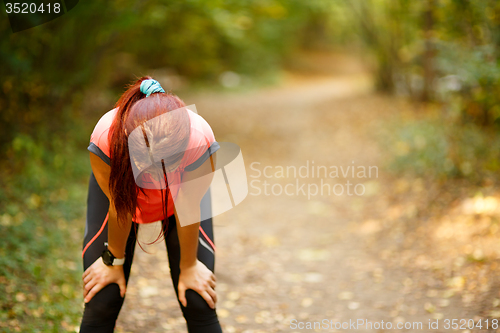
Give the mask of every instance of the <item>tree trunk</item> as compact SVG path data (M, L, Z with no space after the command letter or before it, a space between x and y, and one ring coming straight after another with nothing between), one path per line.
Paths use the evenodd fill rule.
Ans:
M424 82L421 98L422 101L429 101L432 99L433 95L434 67L433 60L435 52L433 42L432 42L434 22L434 14L435 0L427 0L427 7L424 13L423 21L425 41L425 49L423 58Z

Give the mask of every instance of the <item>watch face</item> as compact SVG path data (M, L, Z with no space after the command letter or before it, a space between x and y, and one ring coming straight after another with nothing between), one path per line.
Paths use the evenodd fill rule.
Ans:
M106 249L106 250L103 251L102 256L103 261L106 265L111 266L112 266L114 258L110 251Z

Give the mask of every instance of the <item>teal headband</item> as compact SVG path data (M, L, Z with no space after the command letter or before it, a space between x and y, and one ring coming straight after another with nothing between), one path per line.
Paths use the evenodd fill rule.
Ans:
M165 93L165 91L161 86L159 82L153 79L148 79L143 81L142 80L140 87L140 91L148 97L152 94L155 93L161 92Z

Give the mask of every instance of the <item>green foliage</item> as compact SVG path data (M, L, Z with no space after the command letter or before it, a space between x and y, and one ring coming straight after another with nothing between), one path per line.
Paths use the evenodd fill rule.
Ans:
M461 122L465 123L472 122L482 126L486 126L494 124L499 125L500 119L500 59L497 58L495 46L490 44L477 46L470 48L464 47L459 44L451 42L441 42L437 44L439 52L436 58L436 68L444 77L443 81L453 76L456 81L457 86L453 90L447 89L446 81L439 85L441 89L441 95L436 97L449 106L459 108L459 114Z
M398 174L409 173L439 179L447 179L451 177L466 177L473 181L489 178L495 179L494 173L498 172L500 115L500 2L492 0L477 1L443 0L410 1L406 0L355 0L338 4L335 12L336 18L347 17L336 21L351 27L353 40L364 50L368 50L375 61L377 86L382 90L408 96L416 101L437 102L440 109L437 116L408 120L401 118L384 141L394 155L388 157L388 166Z
M58 19L28 30L12 34L7 19L0 22L0 74L3 80L0 90L0 107L4 110L0 115L4 130L0 132L0 148L8 147L17 133L24 133L38 140L39 136L47 136L63 132L66 122L82 115L79 111L83 107L85 88L91 86L94 91L105 90L115 86L120 90L136 76L152 74L151 69L167 69L194 80L216 80L221 73L229 70L248 75L263 75L278 68L291 50L301 43L301 33L321 6L322 1L249 0L245 1L202 0L180 1L138 1L123 0L105 3L81 2L71 11Z
M353 29L353 39L370 51L376 61L376 74L378 87L383 90L405 94L417 100L448 102L452 98L457 102L456 95L461 96L459 108L464 122L470 121L487 127L500 122L500 112L498 106L500 102L500 55L499 51L500 39L500 3L494 0L474 1L442 0L410 1L406 0L353 0L339 6L338 11L350 18L349 22L342 21ZM458 81L451 88L449 84L452 79Z
M385 130L381 136L381 144L387 148L386 154L388 155L387 164L388 169L398 175L418 176L438 180L444 180L459 177L465 177L474 182L480 182L485 179L495 179L500 169L500 135L490 131L486 131L472 124L462 125L447 121L441 116L425 116L420 119L397 117Z
M76 150L74 142L65 142L56 139L49 149L25 135L18 135L13 141L12 156L16 169L3 169L2 182L0 189L0 329L4 332L16 331L29 332L57 332L72 331L79 321L82 311L80 255L83 230L84 225L81 221L84 215L86 191L84 191L89 169L88 154L82 149Z

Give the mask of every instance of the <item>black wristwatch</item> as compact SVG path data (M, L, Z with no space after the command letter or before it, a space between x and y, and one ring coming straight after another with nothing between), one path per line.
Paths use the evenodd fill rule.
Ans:
M123 258L119 259L115 257L107 247L107 245L109 244L105 243L106 249L103 251L101 256L104 263L105 264L108 266L112 266L123 265L125 261L125 258Z

